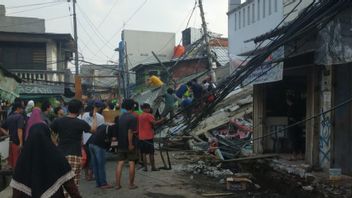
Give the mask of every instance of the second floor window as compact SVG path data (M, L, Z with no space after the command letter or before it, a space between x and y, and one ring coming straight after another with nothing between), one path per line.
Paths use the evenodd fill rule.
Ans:
M260 19L260 0L257 0L257 21L261 20Z
M250 6L248 6L247 9L247 16L248 14L247 19L247 24L250 25L251 21L250 16L251 18L250 13Z
M4 68L8 69L31 70L46 70L46 43L27 43L5 42L0 42L0 64L4 66Z
M252 23L255 23L255 6L253 2L252 7Z
M266 5L265 0L263 0L263 18L267 17L266 16Z
M246 10L244 7L243 12L243 26L244 28L246 24L245 21L246 23L245 17L246 19Z
M238 19L239 29L241 29L241 11L239 11L239 15Z

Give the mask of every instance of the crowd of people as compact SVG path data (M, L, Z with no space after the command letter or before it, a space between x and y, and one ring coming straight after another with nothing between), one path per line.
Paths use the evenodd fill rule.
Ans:
M20 99L16 99L9 109L7 118L0 128L0 135L9 135L10 141L8 164L14 171L14 176L10 185L13 189L14 197L32 196L33 197L81 197L78 189L81 172L84 170L86 180L91 181L95 180L96 187L103 189L109 189L115 187L108 182L105 168L106 160L106 152L116 145L117 153L117 162L115 176L117 190L122 188L121 179L123 167L127 160L129 167L129 174L128 189L138 188L134 181L136 165L140 164L142 171L158 171L154 157L154 128L165 121L167 117L173 118L177 105L187 109L185 117L196 111L189 106L200 101L200 105L192 105L201 108L202 104L208 100L211 92L216 86L205 79L201 85L194 80L180 86L177 90L168 88L162 96L165 104L164 110L159 114L161 119L157 120L153 113L151 105L146 103L141 105L131 99L126 99L120 104L115 100L109 103L84 97L80 100L74 99L67 103L63 101L54 107L49 101L41 101L40 105L31 100L26 103ZM118 116L110 123L105 120L103 111L119 110ZM162 81L150 80L159 86L164 86ZM148 166L148 160L151 166L149 170Z
M74 99L55 108L47 101L42 102L40 108L35 105L34 101L27 101L26 107L23 101L16 99L12 106L8 116L0 128L0 134L10 136L10 146L8 164L14 171L14 175L10 185L13 189L13 197L81 197L78 188L82 168L86 168L86 180L95 180L96 187L103 189L113 188L114 186L108 183L105 167L106 159L106 153L117 141L117 162L115 176L116 180L115 189L122 189L121 176L125 161L129 162L129 174L128 189L138 188L134 181L136 166L138 161L144 171L148 171L147 155L149 158L152 171L158 171L154 158L154 126L163 122L164 118L156 120L149 104L141 104L141 110L137 102L131 99L126 99L122 102L119 115L115 119L115 123L106 123L103 114L104 110L116 108L117 104L107 107L101 100L93 100L83 101ZM87 165L83 166L82 154L86 155ZM51 118L52 111L56 117ZM168 111L163 114L172 113Z

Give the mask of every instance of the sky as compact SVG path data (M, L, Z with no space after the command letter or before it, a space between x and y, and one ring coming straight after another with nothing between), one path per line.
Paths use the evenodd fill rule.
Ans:
M112 61L117 61L118 55L114 50L120 40L122 29L127 29L153 31L170 32L176 33L176 44L181 40L181 31L186 28L187 22L189 19L189 27L201 27L201 20L198 6L190 18L196 0L77 0L78 33L79 49L81 55L85 60L99 64L106 64ZM67 0L0 0L0 4L3 4L7 7L6 12L8 16L16 16L42 18L46 19L46 32L61 33L71 33L73 36L72 13L72 3L68 3ZM228 0L203 0L205 15L206 20L208 24L209 31L220 33L227 38L227 20ZM42 5L26 6L30 4L40 4Z

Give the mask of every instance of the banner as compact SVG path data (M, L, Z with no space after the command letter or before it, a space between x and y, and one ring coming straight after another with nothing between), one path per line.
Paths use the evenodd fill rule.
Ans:
M275 61L283 58L284 56L284 47L280 47L280 48L271 54L265 62L251 73L242 83L242 85L253 85L258 84L269 83L279 81L283 79L283 62L275 63Z

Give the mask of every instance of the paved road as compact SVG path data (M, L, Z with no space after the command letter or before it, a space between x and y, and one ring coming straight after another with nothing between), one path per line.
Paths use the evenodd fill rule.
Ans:
M122 185L122 189L118 190L113 189L103 190L95 187L95 181L85 181L83 176L81 178L80 187L80 191L83 197L84 198L93 198L97 197L108 198L164 198L164 197L171 198L199 198L202 193L216 190L216 186L218 182L215 182L206 177L190 179L190 175L179 172L173 170L169 171L163 170L156 172L145 172L141 170L137 170L136 175L136 184L140 187L132 191L128 189L128 167L125 165L123 172ZM115 185L115 170L116 162L113 160L108 160L106 165L107 173L107 179L111 184ZM12 190L8 187L7 189L0 193L0 198L10 198L12 194ZM174 167L183 163L180 161L173 160ZM160 159L158 159L158 155L156 155L157 164L161 165Z
M140 188L133 190L128 190L128 168L126 164L123 171L122 185L122 189L118 190L112 189L106 190L102 190L95 187L95 181L88 182L81 178L80 190L83 197L103 197L103 198L107 197L132 198L136 197L140 198L144 197L149 198L160 198L164 197L173 198L196 197L194 198L201 197L197 193L198 190L190 184L189 177L184 177L173 171L169 171L163 170L156 172L145 172L141 170L137 170L136 175L136 184ZM107 172L107 179L111 184L115 184L115 168L116 162L112 160L109 160L106 166Z

